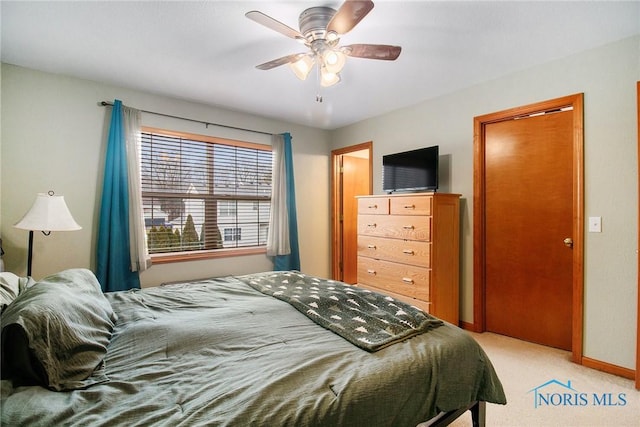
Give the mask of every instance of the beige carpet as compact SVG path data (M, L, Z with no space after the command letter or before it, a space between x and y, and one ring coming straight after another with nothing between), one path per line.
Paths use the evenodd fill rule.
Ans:
M604 426L609 427L640 426L640 391L635 390L633 381L581 366L570 362L570 353L560 350L526 342L491 333L472 334L489 356L503 384L507 398L507 405L487 404L487 426L532 427L554 426L563 427L589 427ZM471 426L471 417L468 413L451 424L455 427L464 427Z

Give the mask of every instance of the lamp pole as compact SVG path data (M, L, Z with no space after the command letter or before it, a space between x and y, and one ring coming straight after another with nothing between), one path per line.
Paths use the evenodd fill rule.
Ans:
M28 251L28 259L27 272L27 276L31 276L32 272L32 262L33 242L33 237L34 233L33 230L29 230Z

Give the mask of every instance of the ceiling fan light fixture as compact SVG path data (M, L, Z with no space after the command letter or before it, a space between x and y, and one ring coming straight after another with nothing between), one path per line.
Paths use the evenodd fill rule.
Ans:
M336 74L342 71L346 61L346 56L340 50L334 49L325 49L321 54L323 65L328 72Z
M326 38L327 42L333 42L339 39L339 35L334 31L328 31L326 34Z
M328 71L325 67L321 67L320 72L321 76L320 77L320 83L322 87L329 87L334 85L338 83L341 79L339 74Z
M310 72L313 68L314 64L314 59L309 55L303 55L298 61L288 64L296 76L301 80L306 80L306 79Z

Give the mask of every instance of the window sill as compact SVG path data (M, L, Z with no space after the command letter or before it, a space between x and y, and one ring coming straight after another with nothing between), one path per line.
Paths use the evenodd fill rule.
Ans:
M176 253L152 254L151 259L153 264L162 264L178 262L203 260L210 259L223 258L239 256L261 254L266 254L266 247L252 247L250 248L220 249L209 251L196 251L185 253Z

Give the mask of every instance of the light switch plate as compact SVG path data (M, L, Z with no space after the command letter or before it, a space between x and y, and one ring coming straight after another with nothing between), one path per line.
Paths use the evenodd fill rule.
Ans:
M588 226L589 233L590 232L594 232L598 233L602 232L601 217L597 216L595 217L589 217Z

